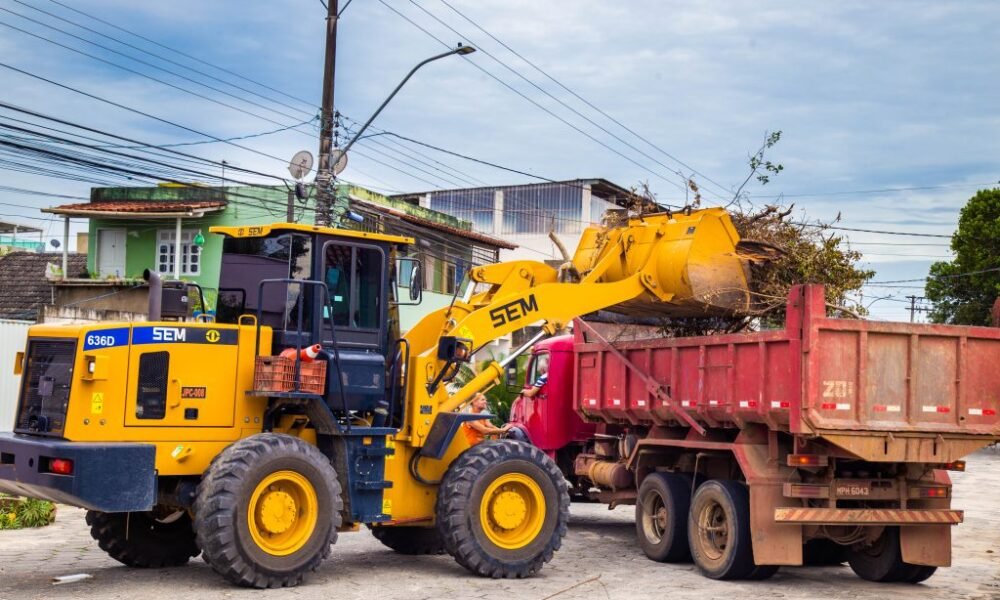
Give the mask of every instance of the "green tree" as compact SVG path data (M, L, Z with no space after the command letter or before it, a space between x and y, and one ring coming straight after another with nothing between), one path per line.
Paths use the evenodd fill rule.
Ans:
M938 323L977 325L990 325L991 308L1000 291L1000 188L978 191L962 209L957 230L952 239L951 248L955 255L954 260L937 262L931 265L928 279L925 289L925 297L934 304L929 316L932 321Z

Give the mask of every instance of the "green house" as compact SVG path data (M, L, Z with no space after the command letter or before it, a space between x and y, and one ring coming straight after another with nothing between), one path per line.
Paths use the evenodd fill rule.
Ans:
M208 308L214 307L218 287L222 237L208 232L211 225L232 226L287 222L290 209L296 222L312 222L314 218L312 196L314 190L306 186L304 203L283 186L202 187L165 184L153 187L93 188L90 202L52 207L42 211L64 217L66 223L63 247L67 247L69 218L89 219L88 278L66 276L55 285L62 304L85 305L88 309L142 312L144 299L142 293L127 293L147 268L167 279L178 279L198 284L204 291ZM338 184L333 205L333 220L336 226L410 236L417 240L410 252L424 262L424 300L420 305L401 309L401 324L404 331L426 312L448 304L459 289L469 267L498 261L499 249L514 249L514 244L472 231L472 224L444 214L387 197L354 185Z

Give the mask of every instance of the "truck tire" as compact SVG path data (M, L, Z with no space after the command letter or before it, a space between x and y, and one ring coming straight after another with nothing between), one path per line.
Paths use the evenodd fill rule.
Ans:
M911 568L915 565L908 565L902 561L898 527L886 527L881 535L873 544L863 547L852 547L847 558L851 569L862 579L875 582L902 582L911 574Z
M371 527L372 535L384 545L398 553L406 555L438 555L446 553L440 532L434 527L390 526Z
M449 466L439 487L436 508L437 523L447 552L461 565L477 575L495 578L523 578L534 574L553 557L567 531L570 501L567 482L554 462L538 448L525 443L512 441L488 441L469 448Z
M191 519L185 511L178 511L158 517L153 512L112 513L88 511L85 518L90 528L90 534L110 557L130 567L141 568L157 568L181 566L200 553L196 541Z
M342 520L341 513L343 502L337 475L329 460L314 446L298 438L283 434L263 433L243 439L229 446L214 459L199 485L194 506L194 527L205 561L216 571L232 583L246 587L269 588L297 585L328 556Z
M920 583L931 577L938 568L934 566L916 565L903 562L901 552L898 527L887 527L877 541L869 547L850 549L848 561L851 567L858 576L869 581L886 582Z
M687 475L655 472L645 477L639 488L635 512L636 531L639 544L646 556L652 560L660 562L681 562L691 560L691 555L687 532L692 480Z
M902 581L906 583L916 584L921 583L934 575L938 567L934 566L917 565L907 564L907 572Z
M698 569L707 577L719 580L745 579L751 576L757 567L753 560L749 508L749 493L745 485L736 481L715 479L707 481L698 487L692 499L689 515L688 532L691 555Z

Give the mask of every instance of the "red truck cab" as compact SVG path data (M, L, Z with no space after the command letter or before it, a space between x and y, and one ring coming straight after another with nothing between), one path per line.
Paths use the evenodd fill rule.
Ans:
M574 408L574 339L571 334L542 341L535 346L526 368L524 390L530 389L539 376L538 366L541 361L547 359L549 363L549 380L534 397L519 396L511 406L510 421L521 429L531 443L558 461L557 452L585 442L593 437L597 425L581 420Z

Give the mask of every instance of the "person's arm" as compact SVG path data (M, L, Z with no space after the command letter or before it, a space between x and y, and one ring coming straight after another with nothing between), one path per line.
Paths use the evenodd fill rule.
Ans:
M493 426L488 419L469 421L466 423L472 428L485 435L493 435L500 434L506 431L509 428L508 424L501 428Z
M547 373L537 378L533 385L530 389L522 391L522 396L532 398L539 394L544 385L547 383Z

